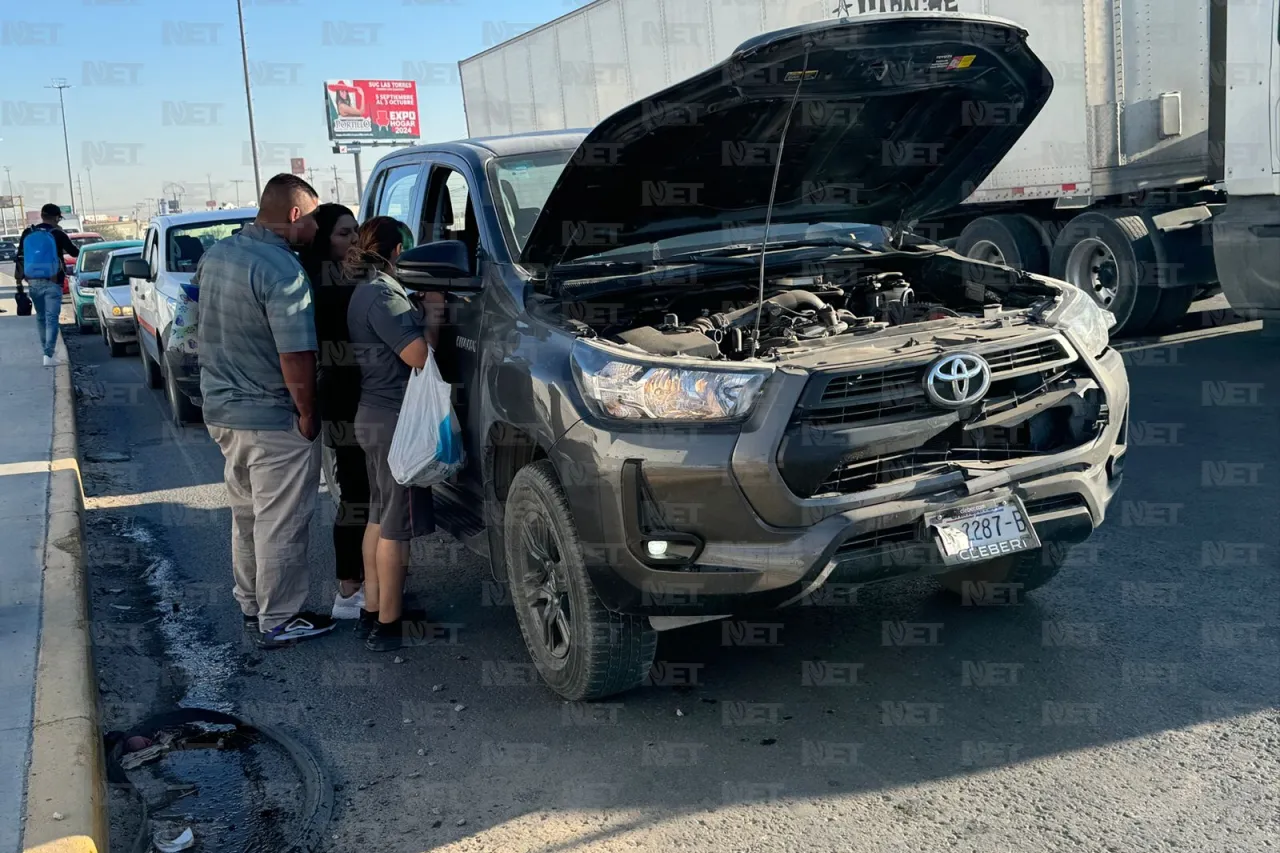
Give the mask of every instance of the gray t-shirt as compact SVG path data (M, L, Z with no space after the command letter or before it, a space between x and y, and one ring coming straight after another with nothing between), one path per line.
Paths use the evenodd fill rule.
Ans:
M411 370L398 355L411 343L424 336L424 315L420 307L410 301L402 285L384 273L379 274L358 284L351 298L347 316L352 351L361 373L360 405L390 409L399 412Z
M261 226L250 223L237 234L216 243L202 257L192 283L198 284L198 341L204 421L208 424L234 429L288 430L293 427L296 411L279 363L279 354L318 350L310 285L298 260L281 237Z

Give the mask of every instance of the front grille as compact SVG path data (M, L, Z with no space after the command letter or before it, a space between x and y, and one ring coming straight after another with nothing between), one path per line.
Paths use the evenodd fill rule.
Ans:
M1079 444L1088 437L1073 432L1070 407L1057 407L1043 412L1035 418L1011 427L990 427L967 430L959 422L918 447L897 452L885 453L841 462L817 487L813 494L846 494L885 486L902 480L947 474L961 463L999 463L1057 452Z
M846 540L838 548L836 554L837 559L844 558L858 552L892 545L915 542L917 538L917 525L913 523L880 529L861 534Z
M815 395L805 395L810 402L801 405L800 422L817 426L890 422L935 414L939 411L928 403L923 390L923 379L930 361L908 366L866 370L816 377L812 381L821 384L821 391ZM1030 372L1064 366L1072 362L1075 357L1056 339L1046 339L1003 349L979 351L991 366L993 382Z
M96 307L91 304L87 304L81 307L82 317L85 319L97 319Z
M1087 508L1087 503L1082 495L1074 493L1035 500L1026 502L1025 507L1030 516L1041 515L1080 508Z

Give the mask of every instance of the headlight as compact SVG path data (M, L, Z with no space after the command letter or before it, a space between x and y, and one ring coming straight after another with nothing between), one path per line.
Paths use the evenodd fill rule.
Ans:
M1075 345L1092 357L1102 353L1108 347L1110 331L1118 322L1112 313L1098 305L1089 295L1069 284L1059 283L1063 290L1062 303L1048 318L1049 322L1063 329Z
M132 306L113 306L111 310L112 315L117 317L124 316L131 316L133 312Z
M579 388L589 405L599 414L618 419L639 420L720 421L743 418L748 414L761 387L772 372L772 368L735 370L705 369L693 366L677 366L668 361L649 361L616 355L584 342L577 342L572 352L573 372Z

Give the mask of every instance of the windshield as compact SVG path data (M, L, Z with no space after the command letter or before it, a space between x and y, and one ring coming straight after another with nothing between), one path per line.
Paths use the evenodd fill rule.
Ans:
M110 249L101 249L99 250L88 250L82 251L79 260L79 269L80 273L100 273L105 262L110 253Z
M573 148L535 154L498 158L490 165L490 178L496 195L495 204L502 212L512 256L519 255L540 212L565 165L573 153Z
M168 247L168 271L194 273L200 259L205 251L217 242L238 233L242 227L252 221L251 217L225 220L196 223L184 226L174 226L167 231Z
M736 245L758 246L764 237L764 225L736 225L728 222L723 229L691 233L651 243L643 243L610 250L584 257L579 261L651 261L701 251L708 251ZM777 224L770 227L768 235L769 244L820 243L853 240L878 250L886 250L890 231L883 226L860 223L842 223L822 222L809 224Z
M140 251L135 251L122 254L118 253L112 254L110 264L104 277L106 286L111 287L129 284L129 279L124 273L124 264L127 259L140 257Z
M71 236L71 241L77 248L81 248L87 245L104 242L103 238L97 235Z
M14 243L5 241L0 241L0 250L16 250L16 246Z

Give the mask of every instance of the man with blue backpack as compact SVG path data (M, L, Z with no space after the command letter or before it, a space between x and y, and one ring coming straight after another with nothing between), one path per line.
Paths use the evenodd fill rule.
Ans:
M14 278L21 294L24 278L27 283L37 317L37 328L44 354L43 363L48 366L56 363L54 354L57 341L65 275L63 254L78 258L79 250L59 226L62 215L57 204L44 204L41 210L42 222L26 229L21 236L15 262Z

